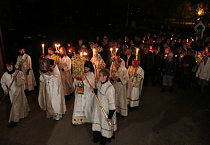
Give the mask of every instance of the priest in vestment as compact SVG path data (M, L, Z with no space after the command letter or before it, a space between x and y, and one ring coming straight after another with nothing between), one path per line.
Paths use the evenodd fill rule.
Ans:
M40 107L42 110L46 110L46 114L47 118L53 117L52 118L56 120L57 120L61 119L63 114L65 114L66 110L66 107L64 95L62 85L60 73L58 68L57 65L54 65L54 60L50 60L50 69L48 72L44 73L40 71L40 87L38 100Z
M59 57L55 54L54 53L54 48L50 47L48 49L48 54L44 57L46 58L55 60L54 61L55 64L57 61L57 57Z
M122 116L126 116L128 115L127 100L127 83L129 79L128 72L124 65L122 65L122 61L121 58L117 57L114 62L114 66L113 64L111 68L110 67L111 80L113 85L115 89L115 98L116 112L121 114Z
M127 102L130 107L135 107L139 106L139 100L141 96L143 82L144 76L144 71L139 65L138 67L138 63L135 59L134 61L133 59L131 67L130 65L128 69L128 71L129 77L127 93Z
M28 116L28 113L30 110L25 93L24 94L25 82L25 78L23 72L18 70L14 67L13 63L7 63L6 66L7 70L3 75L1 79L1 85L4 91L4 92L6 96L9 92L10 100L12 105L10 113L9 122L8 128L9 127L11 128L17 125L21 118L24 118ZM11 88L8 87L11 85ZM14 79L14 83L13 81Z
M65 96L70 95L73 91L73 84L71 72L71 59L67 56L66 51L67 50L63 47L61 47L59 51L59 55L57 59L57 62L58 68L60 71L61 78L63 87L64 93Z
M99 79L99 72L100 70L105 68L106 66L105 62L104 61L98 52L98 51L95 47L93 50L93 56L90 61L91 61L94 67L95 71L95 81L96 85Z
M92 122L93 117L92 115L93 109L93 105L95 100L94 95L90 88L95 86L95 80L94 69L92 64L90 61L86 61L84 65L84 70L85 76L83 76L81 81L77 80L79 79L74 79L75 96L74 109L72 119L72 124L77 125L83 124L88 122ZM83 91L81 91L81 87ZM89 85L90 82L91 86ZM89 83L88 82L89 80Z
M31 58L28 54L25 53L25 49L22 48L20 49L19 50L20 55L18 56L17 61L15 67L23 72L25 79L25 90L31 91L35 89L34 88L36 85L36 83L32 67L32 63Z

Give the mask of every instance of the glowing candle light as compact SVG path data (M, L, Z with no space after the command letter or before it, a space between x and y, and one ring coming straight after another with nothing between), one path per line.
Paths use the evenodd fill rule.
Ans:
M137 47L136 52L136 60L138 60L138 53L139 49Z
M113 54L112 53L113 49L114 48L110 48L111 54L112 56Z
M46 45L42 44L42 52L44 55L44 46Z
M81 57L83 55L81 51L80 54Z
M56 51L58 51L57 46L57 44L55 44Z
M118 49L117 47L116 50L115 56L116 56Z
M82 54L85 56L88 54L85 52Z

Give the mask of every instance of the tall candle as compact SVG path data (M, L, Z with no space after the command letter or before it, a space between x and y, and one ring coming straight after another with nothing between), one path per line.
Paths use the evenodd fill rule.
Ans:
M136 60L138 60L138 53L139 49L137 47L136 52Z
M58 51L57 46L57 44L55 44L56 51Z
M46 45L42 44L42 52L44 55L44 46Z
M114 55L112 53L113 49L111 48L110 47L111 55Z
M116 48L116 50L115 57L117 54L118 48Z

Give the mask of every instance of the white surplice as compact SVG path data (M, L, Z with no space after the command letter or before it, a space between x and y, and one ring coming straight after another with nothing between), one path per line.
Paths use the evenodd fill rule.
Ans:
M71 94L73 91L73 85L71 73L71 60L68 56L64 56L63 58L59 56L57 59L57 62L58 68L62 69L60 71L62 83L63 87L64 93L65 96Z
M36 86L36 83L32 67L32 63L31 58L28 54L24 54L23 56L19 55L17 59L17 61L15 67L23 72L23 73L25 77L25 89L29 91L30 91L34 90L34 86ZM26 73L29 68L30 70L28 75L26 75Z
M107 118L106 118L104 113L99 105L98 101L94 103L93 119L92 130L95 131L99 131L103 137L110 138L113 136L113 131L116 131L117 129L117 124L116 115L116 111L113 115L111 120L112 126L108 123ZM115 90L112 84L108 80L107 82L103 84L99 81L97 84L97 90L98 88L97 95L97 96L107 115L109 114L109 110L114 110L116 109L115 104Z
M134 107L139 106L139 100L141 96L143 82L144 76L144 70L139 66L136 67L136 68L132 66L129 66L128 70L129 76L128 86L127 93L127 102L130 107ZM136 71L137 76L135 78L134 74Z
M92 122L92 120L93 116L92 116L94 100L95 100L94 95L90 89L90 87L89 82L94 88L95 84L95 77L93 72L87 72L86 74L87 80L88 78L89 84L86 79L84 81L83 79L84 89L84 94L79 94L77 90L77 81L78 80L74 79L75 97L74 108L72 119L72 124L77 125L83 124L87 122Z
M110 69L110 75L113 76L117 76L120 80L120 82L116 81L113 82L113 85L115 89L115 98L116 112L121 114L122 116L126 116L128 115L127 100L127 86L126 86L129 79L128 71L125 67L124 65L121 65L118 69L114 66L116 65L112 65Z
M24 92L25 84L25 78L23 72L17 70L12 74L8 74L6 71L3 75L1 79L1 85L4 91L5 92L12 82L13 80L13 76L16 76L17 74L17 80L15 80L11 87L9 92L10 100L12 105L10 113L9 122L19 122L20 119L23 118L27 117L30 110L26 96Z
M53 117L53 119L58 120L61 118L62 118L62 114L65 114L66 110L66 107L64 95L62 86L60 73L58 69L57 65L56 65L53 71L53 75L49 75L51 76L44 74L40 75L40 87L38 101L41 109L46 111L47 118Z

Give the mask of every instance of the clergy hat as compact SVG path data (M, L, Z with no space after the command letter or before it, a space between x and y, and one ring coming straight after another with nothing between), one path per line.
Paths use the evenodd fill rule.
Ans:
M54 65L54 60L53 59L49 59L49 63L50 65Z

